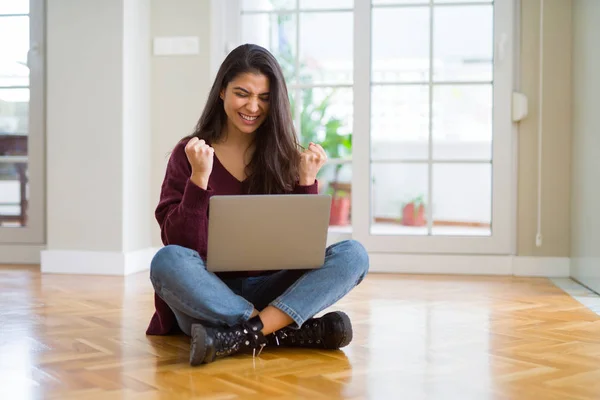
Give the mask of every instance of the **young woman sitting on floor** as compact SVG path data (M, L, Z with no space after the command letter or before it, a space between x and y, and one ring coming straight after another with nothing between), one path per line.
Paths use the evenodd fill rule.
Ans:
M164 246L155 256L151 264L150 276L155 292L155 313L146 332L151 335L163 335L171 333L178 328L191 337L190 365L198 365L245 350L261 351L265 345L338 349L349 344L352 338L352 325L344 312L331 312L317 319L313 316L335 303L363 280L369 269L369 259L364 247L351 239L327 247L324 266L313 270L285 270L260 273L213 273L206 270L207 235L209 198L214 195L265 194L318 194L317 173L326 161L326 154L320 145L312 143L304 150L299 144L292 120L288 94L281 67L271 53L257 45L245 44L233 50L221 65L194 133L183 139L174 147L168 163L156 212Z

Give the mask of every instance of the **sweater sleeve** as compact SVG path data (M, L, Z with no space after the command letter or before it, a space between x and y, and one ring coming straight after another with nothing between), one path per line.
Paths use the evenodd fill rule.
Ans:
M318 182L316 179L315 182L311 185L302 185L296 184L292 192L294 194L318 194Z
M207 241L206 235L208 220L208 212L209 200L213 193L210 185L206 190L199 187L190 180L191 169L184 150L184 144L180 143L173 151L167 165L165 176L162 186L159 203L155 211L155 215L161 230L161 237L164 245L174 244L195 250L201 254L205 253Z

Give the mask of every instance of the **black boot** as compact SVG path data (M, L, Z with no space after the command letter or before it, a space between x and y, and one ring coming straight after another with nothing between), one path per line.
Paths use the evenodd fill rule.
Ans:
M273 346L288 347L321 348L324 349L338 349L347 346L351 341L353 337L353 332L351 323L349 317L344 313L340 311L336 311L327 314L319 318L312 318L306 321L299 330L287 327L268 335L268 344Z
M263 327L262 320L257 316L242 324L239 324L230 328L213 328L205 327L200 324L193 324L191 330L190 365L194 366L215 361L216 359L226 357L245 350L251 350L255 356L258 349L258 355L267 343L267 341L261 331Z

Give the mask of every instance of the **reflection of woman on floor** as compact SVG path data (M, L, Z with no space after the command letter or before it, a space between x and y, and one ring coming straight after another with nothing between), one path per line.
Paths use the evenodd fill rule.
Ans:
M317 194L316 175L327 159L321 145L311 143L305 151L299 146L292 121L287 89L280 66L268 51L256 45L243 45L231 52L221 66L195 131L176 145L169 160L156 213L165 247L156 254L151 265L151 280L154 286L156 311L148 328L147 334L167 334L177 327L191 338L190 364L207 363L242 350L261 351L264 346L290 346L335 349L348 345L353 337L350 319L342 312L331 312L319 318L313 316L335 303L361 282L368 270L369 262L364 248L357 241L340 242L327 248L325 263L320 269L295 271L267 271L260 273L211 273L206 270L208 204L211 195L268 194Z

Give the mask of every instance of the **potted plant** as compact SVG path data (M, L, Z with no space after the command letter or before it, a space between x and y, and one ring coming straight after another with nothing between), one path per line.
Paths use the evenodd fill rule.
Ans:
M342 226L350 224L351 206L351 183L340 181L340 172L345 164L337 164L333 166L334 170L333 177L329 183L329 191L332 196L332 200L330 225ZM335 159L339 159L347 157L351 154L352 144L352 134L340 134L339 130L342 124L339 119L331 118L325 124L325 139L321 142L322 146L330 158Z
M402 217L401 224L407 226L422 226L426 225L425 212L425 205L422 194L403 204L402 211Z
M344 190L334 189L330 187L328 193L332 195L332 201L330 213L330 219L329 224L333 226L344 226L350 224L350 194Z

